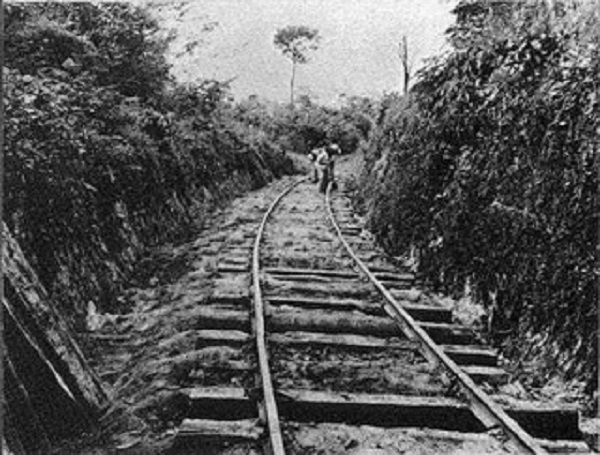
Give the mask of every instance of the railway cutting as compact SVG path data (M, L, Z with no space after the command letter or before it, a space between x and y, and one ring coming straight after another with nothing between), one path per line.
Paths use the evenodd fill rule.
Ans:
M190 404L176 431L173 453L327 454L464 453L588 453L578 428L578 416L576 408L513 399L500 393L510 374L500 366L498 356L471 327L459 324L446 301L428 290L411 269L386 255L375 243L354 211L345 185L322 196L306 178L292 178L274 199L245 220L215 264L217 279L227 291L213 295L210 305L201 308L194 323L195 346L203 350L218 349L219 358L207 359L187 382L185 393Z

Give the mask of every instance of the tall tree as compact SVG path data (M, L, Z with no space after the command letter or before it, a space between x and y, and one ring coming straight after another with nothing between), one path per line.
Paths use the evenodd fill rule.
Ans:
M403 81L404 95L407 94L411 76L412 68L412 60L409 56L408 46L407 39L406 35L403 35L401 40L398 44L398 55L401 62L403 73Z
M274 38L274 44L282 51L283 55L290 59L292 63L292 73L290 85L290 102L293 107L294 104L294 86L296 67L297 64L304 64L308 62L308 53L317 49L320 38L318 30L310 28L306 26L288 26L277 31Z

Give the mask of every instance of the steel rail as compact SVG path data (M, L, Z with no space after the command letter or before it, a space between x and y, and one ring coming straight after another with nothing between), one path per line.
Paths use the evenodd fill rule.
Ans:
M331 205L331 182L327 189L325 199L330 220L343 246L359 268L368 278L388 303L387 307L391 310L392 315L401 328L409 338L418 342L424 350L427 357L435 362L442 365L454 375L461 390L466 396L474 413L488 429L495 428L502 428L509 438L518 445L519 450L523 453L539 455L548 453L488 396L473 381L431 338L415 321L358 257L345 239L334 215Z
M298 185L306 180L305 178L286 188L273 202L265 213L258 229L253 248L252 265L253 298L254 304L254 333L256 344L260 378L262 389L262 401L259 401L259 418L268 430L269 444L265 450L272 455L285 455L276 400L269 366L265 335L264 305L260 283L260 244L268 218L282 199Z

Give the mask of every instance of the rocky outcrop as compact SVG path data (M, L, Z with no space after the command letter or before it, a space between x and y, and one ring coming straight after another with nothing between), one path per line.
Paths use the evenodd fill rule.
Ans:
M92 430L100 413L109 400L100 381L85 360L66 319L61 315L55 302L51 301L36 274L25 258L18 244L12 237L7 227L3 225L2 263L4 279L3 305L5 354L4 362L5 380L5 438L10 449L15 453L46 453L53 442L78 432Z

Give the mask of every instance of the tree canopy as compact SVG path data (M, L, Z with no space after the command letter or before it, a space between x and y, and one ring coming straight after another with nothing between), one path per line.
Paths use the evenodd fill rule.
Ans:
M319 34L317 30L306 26L288 26L278 30L275 35L274 42L275 46L279 48L285 56L293 61L291 62L303 64L308 62L308 52L318 49L320 38Z
M317 49L320 41L320 37L318 30L305 26L289 26L277 30L274 39L274 44L282 51L283 55L290 59L292 63L292 73L290 85L290 92L291 104L293 107L294 99L294 85L296 65L308 63L308 53Z

